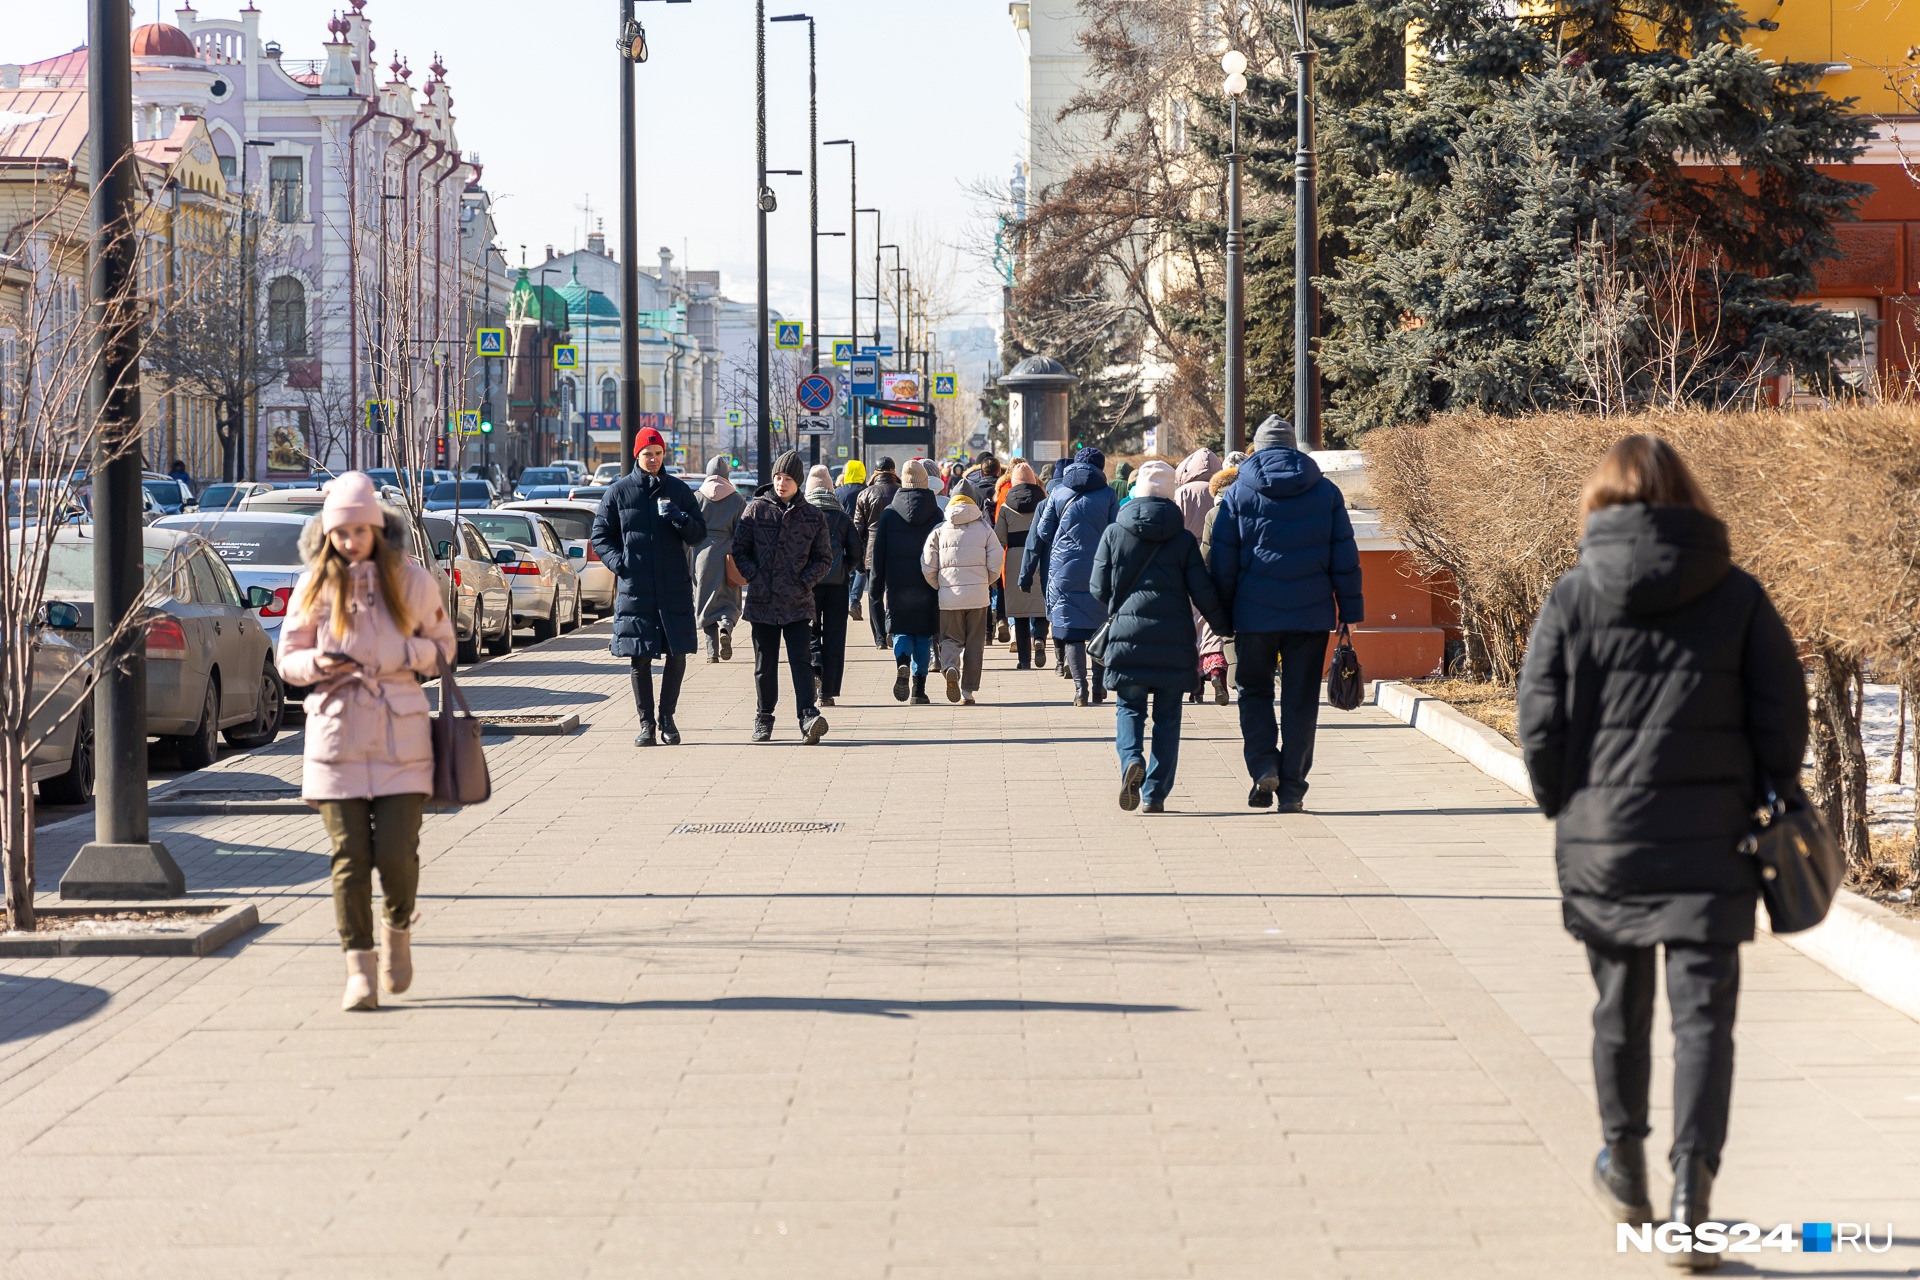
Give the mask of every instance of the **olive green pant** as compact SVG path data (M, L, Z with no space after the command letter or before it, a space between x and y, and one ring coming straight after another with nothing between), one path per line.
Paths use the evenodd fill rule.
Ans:
M331 874L337 925L343 950L371 950L375 947L371 876L377 867L384 898L385 921L396 928L407 928L414 912L419 876L418 842L425 796L415 793L364 799L325 800L317 803L333 847Z

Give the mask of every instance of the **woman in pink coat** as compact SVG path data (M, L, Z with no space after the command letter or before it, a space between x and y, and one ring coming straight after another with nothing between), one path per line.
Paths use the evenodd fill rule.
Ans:
M424 803L433 790L433 751L422 677L437 674L440 658L453 659L456 638L434 577L404 556L405 516L381 507L369 477L352 471L330 483L320 520L304 528L299 546L308 569L296 586L281 633L277 667L288 685L313 687L307 698L302 796L320 811L331 841L335 915L348 966L342 1009L376 1009L372 873L377 867L385 900L380 980L390 993L404 992L411 983L410 935L418 881L418 840Z
M1207 514L1217 501L1210 480L1222 469L1220 457L1210 449L1202 448L1188 455L1180 464L1175 475L1177 487L1174 497L1186 528L1196 539L1203 538ZM1195 703L1203 701L1204 689L1210 684L1218 705L1228 705L1224 643L1196 609L1194 615L1203 685L1188 696Z

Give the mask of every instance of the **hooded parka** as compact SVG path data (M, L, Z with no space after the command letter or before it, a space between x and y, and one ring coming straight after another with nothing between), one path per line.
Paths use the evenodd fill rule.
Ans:
M843 508L833 491L812 488L806 495L809 502L822 513L828 523L828 542L833 558L831 566L818 585L827 586L841 586L847 583L852 567L859 563L860 549L855 539L852 519Z
M1048 619L1056 637L1064 644L1086 640L1106 621L1106 608L1090 591L1091 573L1100 538L1116 516L1121 504L1103 474L1104 457L1095 450L1084 449L1064 471L1061 483L1042 506L1031 529L1020 576L1021 589L1030 589L1036 578L1044 578Z
M855 501L853 515L856 536L862 547L863 562L870 571L873 536L881 515L887 509L902 486L900 476L893 470L877 471Z
M955 495L946 508L945 519L931 534L924 544L921 561L922 575L938 589L940 610L986 609L991 605L991 585L1001 575L1005 553L977 503L962 495Z
M1519 732L1536 799L1556 824L1556 859L1566 927L1580 940L1640 948L1662 942L1731 944L1752 939L1758 881L1754 861L1736 849L1758 803L1761 768L1782 788L1798 779L1808 731L1805 680L1791 636L1759 582L1731 564L1726 528L1718 519L1691 508L1631 504L1598 510L1589 519L1578 565L1557 581L1535 625L1518 690Z
M873 593L884 601L887 630L892 635L932 636L939 632L939 605L937 589L927 582L921 567L925 544L940 523L941 511L929 488L902 487L879 518L873 534L871 580Z
M1131 681L1152 689L1191 692L1198 684L1198 652L1193 617L1196 610L1215 627L1224 630L1227 617L1200 554L1198 540L1185 528L1178 506L1170 499L1135 495L1101 537L1091 578L1091 591L1113 612L1107 634L1104 684L1111 690Z
M1332 631L1337 623L1356 624L1365 619L1359 553L1341 491L1323 476L1310 455L1282 446L1259 450L1244 461L1234 482L1221 493L1212 533L1209 566L1221 599L1231 607L1233 631L1250 633Z
M1005 612L1009 619L1044 617L1046 610L1043 583L1024 589L1019 584L1021 564L1037 510L1047 497L1038 482L1024 481L1011 486L1000 504L995 521L995 531L1006 552L1003 574ZM1031 475L1031 470L1023 465L1015 470Z
M658 656L691 653L697 645L689 550L705 542L708 529L693 491L677 476L637 469L617 480L603 499L592 528L591 542L604 564L616 575L617 583L611 653L617 657ZM665 499L678 514L672 520L660 514L660 502Z

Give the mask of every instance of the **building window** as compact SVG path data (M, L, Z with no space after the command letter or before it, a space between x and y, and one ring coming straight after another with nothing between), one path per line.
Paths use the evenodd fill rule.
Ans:
M305 288L296 277L282 276L273 281L269 291L268 314L269 345L283 355L303 356L308 354L308 315Z
M289 223L302 221L304 211L304 175L303 162L300 157L276 156L270 161L270 198L272 215L278 222Z
M619 394L618 385L615 379L611 377L606 377L601 384L601 413L617 413L619 409Z

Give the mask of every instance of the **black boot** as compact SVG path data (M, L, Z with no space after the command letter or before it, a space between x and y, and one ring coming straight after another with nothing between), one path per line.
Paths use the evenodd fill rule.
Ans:
M1653 1221L1653 1210L1650 1202L1643 1139L1635 1137L1622 1139L1601 1149L1592 1169L1594 1186L1601 1192L1617 1222L1638 1225Z
M752 742L761 743L772 741L773 720L771 716L756 716L752 737Z
M911 705L930 705L930 700L926 692L926 674L920 673L911 675Z
M710 624L705 629L705 660L710 663L716 663L720 661L718 649L718 630L716 626Z
M653 690L650 670L636 670L630 672L630 680L639 722L639 731L633 744L640 747L650 747L656 744Z
M908 663L902 662L897 665L896 678L893 687L893 695L897 701L904 702L908 700L910 685L910 668Z
M1714 1174L1705 1155L1684 1152L1674 1161L1674 1186L1669 1220L1691 1228L1711 1219L1710 1198ZM1704 1271L1716 1269L1723 1259L1720 1253L1695 1250L1666 1255L1671 1266L1691 1271Z

